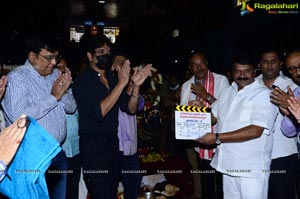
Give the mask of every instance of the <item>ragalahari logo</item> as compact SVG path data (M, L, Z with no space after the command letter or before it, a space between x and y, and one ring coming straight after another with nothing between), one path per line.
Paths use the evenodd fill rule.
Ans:
M245 0L243 3L242 1L242 6L240 10L241 10L240 15L243 16L246 14L248 14L255 11L254 10L252 7L251 8L248 2L247 4Z

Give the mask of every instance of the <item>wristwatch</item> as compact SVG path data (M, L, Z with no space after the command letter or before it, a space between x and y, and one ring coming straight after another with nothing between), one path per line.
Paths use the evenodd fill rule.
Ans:
M0 181L3 179L6 174L6 170L7 170L6 164L2 161L0 159Z
M216 139L215 142L217 145L221 144L221 142L219 138L219 133L216 133L215 135Z
M206 99L207 102L211 103L212 97L213 96L209 95L208 96Z

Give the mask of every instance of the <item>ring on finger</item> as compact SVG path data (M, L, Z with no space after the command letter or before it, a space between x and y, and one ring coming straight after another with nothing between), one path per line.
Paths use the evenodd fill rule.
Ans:
M28 123L27 118L20 118L17 122L17 127L21 129L23 129L25 126L26 128L26 126ZM25 123L24 121L25 119Z

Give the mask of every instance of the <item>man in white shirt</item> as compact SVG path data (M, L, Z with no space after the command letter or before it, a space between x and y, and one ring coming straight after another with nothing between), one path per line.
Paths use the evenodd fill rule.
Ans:
M284 117L284 113L277 108L278 115L275 121L274 128L273 140L272 157L272 161L270 169L273 172L270 172L268 198L277 199L295 199L295 187L297 172L297 163L298 155L297 142L297 138L293 137L289 138L284 135L281 130L281 123ZM298 87L291 79L283 75L281 71L282 66L282 62L278 51L274 49L267 49L262 51L258 65L260 69L262 74L257 77L256 80L263 85L267 86L270 89L275 86L279 87L279 88L285 92L291 91ZM289 95L287 94L281 98L287 99ZM283 171L279 173L278 171Z
M275 106L270 102L269 95L270 91L264 86L255 81L255 69L248 55L242 53L235 58L232 72L234 81L230 87L224 90L216 102L212 105L212 123L218 122L216 133L208 133L196 141L207 145L218 144L216 153L210 165L223 174L223 183L224 199L233 199L237 198L250 199L266 199L268 192L268 183L271 160L272 141L273 125L277 114Z
M221 75L211 72L208 68L208 62L204 54L200 52L194 52L189 59L189 68L193 75L190 79L183 84L181 91L181 98L180 103L181 105L202 106L210 107L211 104L219 97L221 92L229 86L228 80L225 76ZM212 173L210 172L201 174L201 186L200 184L199 174L195 173L193 175L195 192L194 193L194 198L201 197L199 192L200 186L202 191L202 198L208 199L215 198L215 188L214 175L220 175L220 177L216 179L217 181L217 195L222 195L221 175ZM214 170L210 167L210 163L213 156L213 147L209 147L202 145L197 149L198 155L193 147L186 149L187 156L189 161L191 165L193 170ZM197 158L200 162L198 164Z

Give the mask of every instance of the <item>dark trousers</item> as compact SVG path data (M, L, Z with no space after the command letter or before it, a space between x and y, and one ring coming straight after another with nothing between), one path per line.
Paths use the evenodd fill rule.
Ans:
M73 157L69 158L67 158L68 167L67 180L66 199L78 199L79 185L81 170L81 165L79 153Z
M46 172L46 181L49 193L50 198L53 199L65 199L66 195L66 188L67 172L66 174L67 168L67 162L65 153L63 150L54 157L50 166Z
M199 168L202 172L201 175L202 199L208 199L223 198L222 179L222 174L218 172L213 168L210 165L211 160L207 160L198 158L199 164Z
M93 136L80 136L80 156L83 169L83 174L84 178L88 191L90 195L90 199L113 199L117 197L117 191L118 181L121 174L121 166L122 154L119 150L118 139L108 142L109 141L104 142L101 137Z
M268 198L271 199L295 199L296 192L295 190L296 184L296 180L298 169L298 154L294 154L289 156L280 158L274 159L272 161L270 169L271 171L269 181L269 185Z
M138 196L141 182L142 176L142 174L138 172L140 168L140 164L139 159L137 154L133 154L135 155L125 156L123 154L122 167L122 181L124 188L124 198L127 199L136 199ZM132 172L128 172L128 173L125 171L134 171Z

